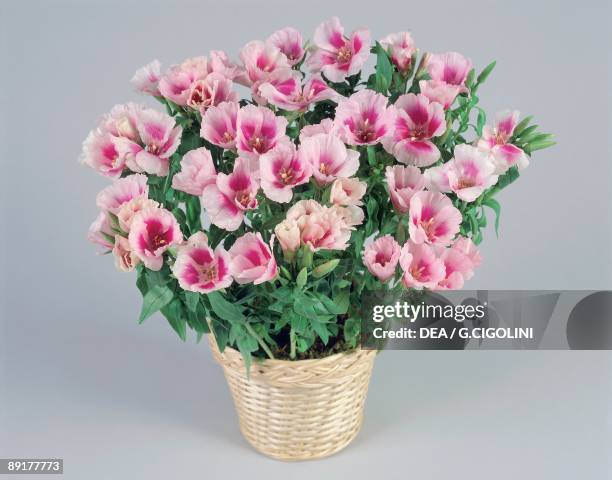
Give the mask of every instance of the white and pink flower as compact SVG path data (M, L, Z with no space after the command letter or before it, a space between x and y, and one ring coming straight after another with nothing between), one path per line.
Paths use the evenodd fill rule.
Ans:
M286 203L290 201L293 196L293 188L308 182L312 174L312 166L302 158L298 156L295 146L292 142L283 142L259 157L259 164L262 190L267 197L279 203Z
M140 263L140 259L131 249L128 239L120 235L116 235L114 244L112 251L115 257L115 264L118 269L125 272L131 271Z
M216 183L204 188L201 199L201 203L209 215L213 224L228 231L234 231L242 224L246 211L256 209L258 205L256 196L259 188L259 183L253 176L247 161L240 157L236 160L232 174L217 173Z
M473 270L474 266L466 254L462 253L460 250L452 247L446 247L441 249L439 256L445 268L445 278L438 283L438 289L453 289L455 290L463 288L465 281L473 275Z
M277 224L274 230L275 234L278 239L282 249L285 254L295 252L301 245L300 229L296 219L290 219L288 218Z
M102 247L101 253L107 252L113 249L114 245L114 238L115 234L111 227L109 217L107 212L100 212L90 226L88 231L87 238L90 242Z
M406 288L414 288L419 289L426 288L432 290L437 289L438 284L445 279L445 267L443 261L437 257L435 250L431 245L425 244L418 244L408 240L402 248L399 262L403 271L402 282Z
M435 102L431 102L425 95L406 94L399 97L394 105L396 112L394 133L382 143L389 153L393 154L400 162L421 167L429 166L439 159L440 153L437 147L430 139L443 134L446 129L446 124L443 106Z
M313 39L314 43L311 55L307 60L307 64L312 72L322 72L331 82L343 82L346 77L354 75L361 70L370 53L370 32L366 29L359 29L353 32L348 36L344 35L344 29L337 17L333 18L319 25L315 31Z
M497 183L498 176L495 172L496 168L486 152L470 145L456 145L454 152L454 157L448 162L438 167L434 167L426 171L429 189L434 191L453 192L461 199L467 202L473 202L487 189Z
M340 96L336 91L332 89L318 76L313 76L302 87L299 79L292 75L284 82L277 84L267 82L260 85L258 91L260 96L272 104L287 111L306 111L313 104L325 100L332 100L337 101Z
M192 195L201 196L206 187L216 183L216 171L211 154L204 146L186 153L181 160L181 170L172 179L172 188L179 190Z
M134 217L139 211L159 207L159 203L148 198L140 196L141 197L136 197L125 203L123 203L116 214L120 228L125 232L129 232L130 230L132 221Z
M153 61L137 70L131 80L132 85L138 92L149 95L156 96L160 96L158 85L161 77L161 65L158 59L153 60Z
M369 272L376 277L382 282L386 282L394 276L397 264L398 264L401 252L401 248L394 238L389 235L385 235L380 237L365 247L363 254L363 261Z
M191 236L185 245L178 248L176 260L172 268L173 274L178 280L180 285L184 290L201 293L207 293L230 286L233 280L230 272L231 260L228 252L224 250L222 246L218 246L214 251L208 244L206 235L201 231Z
M496 165L496 173L501 174L505 173L510 167L516 165L520 169L527 167L529 163L528 157L522 149L510 143L510 140L518 123L520 115L519 111L511 111L507 110L498 113L496 116L496 121L493 127L489 126L485 126L483 130L482 137L478 142L477 146L485 151L490 153Z
M237 239L228 252L231 259L230 267L232 276L239 284L254 283L255 285L272 280L278 275L278 267L272 251L272 247L274 242L274 235L270 241L270 245L266 244L263 240L260 233L247 233Z
M149 189L146 176L142 174L133 174L117 180L99 192L96 198L96 203L97 207L104 211L108 211L116 215L120 208L125 204L131 200L139 198L147 198Z
M469 280L473 275L473 271L476 267L480 266L482 260L480 253L477 249L476 246L470 238L462 236L459 236L455 241L451 247L467 256L471 263L472 267L471 272L464 273L465 280Z
M252 41L243 47L240 53L240 58L243 64L248 80L250 86L255 87L267 80L274 74L278 74L278 70L290 70L291 67L287 57L277 46L270 42Z
M419 83L421 93L430 99L443 105L445 109L449 108L459 93L467 92L465 85L465 81L472 66L471 61L460 54L455 52L449 52L440 54L430 54L427 59L426 67L431 80L421 80Z
M303 59L305 52L301 33L297 30L291 27L287 27L273 33L266 41L277 47L285 56L290 66L295 66Z
M345 142L352 145L373 145L392 133L395 116L394 107L389 107L387 98L383 95L370 90L362 90L346 98L341 99L336 110L335 123L336 127L342 130Z
M425 243L445 246L451 243L453 239L458 232L462 220L462 216L459 210L453 205L451 200L444 194L437 192L420 191L414 194L410 200L409 213L409 234L413 242L418 244Z
M238 102L223 102L218 105L208 108L202 117L201 130L200 134L202 138L217 146L226 149L235 149L236 145L237 125L237 115L240 108Z
M163 264L163 254L169 248L182 242L183 238L178 222L172 213L162 208L151 208L142 210L135 215L132 221L128 239L130 248L134 253L144 264L148 268L156 271L160 270Z
M367 189L367 183L362 181L357 178L338 178L331 184L329 201L333 204L343 206L358 206L363 205L362 198L365 194Z
M403 214L408 211L411 199L414 194L425 189L425 179L418 168L414 166L408 166L396 165L385 169L385 175L392 203L396 211Z
M142 109L136 119L136 127L139 137L138 142L126 137L118 137L113 140L119 154L125 157L127 167L134 172L141 172L161 176L167 176L169 168L169 158L177 149L180 143L182 127L176 124L175 119L164 113L149 109Z
M391 53L391 59L400 73L405 74L409 71L412 65L412 57L417 51L413 40L409 32L400 32L390 34L379 42L385 49Z
M193 86L199 80L204 79L209 72L208 60L204 57L195 57L186 60L181 64L170 67L160 78L158 86L160 94L165 98L180 106L186 106Z
M304 141L304 139L323 133L328 134L334 132L334 122L331 118L326 118L321 120L319 124L306 125L301 129L299 137L300 143Z
M204 78L196 81L192 84L189 95L186 102L187 106L197 111L202 115L211 107L218 105L223 102L236 102L238 99L238 94L232 90L232 81L219 73L214 72L209 74Z
M330 134L319 134L305 139L300 145L298 151L298 156L301 163L309 163L312 167L313 176L317 184L322 185L326 185L332 182L337 178L348 178L354 175L357 171L359 167L359 154L356 150L347 149L345 145L337 136Z
M261 154L264 154L273 148L280 142L287 138L284 133L288 122L284 117L275 115L269 108L259 106L249 105L239 109L237 116L237 148L240 155L250 160L257 160Z

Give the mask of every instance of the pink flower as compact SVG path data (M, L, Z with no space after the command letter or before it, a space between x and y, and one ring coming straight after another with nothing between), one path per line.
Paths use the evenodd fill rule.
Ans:
M335 124L339 127L344 129L346 143L353 145L373 145L392 132L394 119L394 109L387 106L387 97L368 89L359 91L348 98L341 99L336 110Z
M273 33L268 39L267 42L277 47L286 57L290 66L294 66L300 62L304 56L303 40L299 31L291 27L287 27Z
M525 168L529 163L528 157L523 150L513 144L509 143L520 116L519 112L506 110L497 114L494 127L484 126L482 137L477 143L478 147L490 153L496 165L496 173L500 174L505 173L512 165L517 165L519 169Z
M337 178L333 183L330 190L330 196L329 200L332 204L344 206L358 206L363 205L361 198L365 195L367 188L367 183L359 180L358 178Z
M229 250L229 254L231 258L231 273L235 280L240 284L253 283L257 285L274 279L278 272L278 267L272 252L272 248L274 240L274 236L272 236L269 247L263 240L260 233L247 233L237 239Z
M117 213L118 220L120 228L125 232L129 232L130 230L132 221L134 217L139 211L159 207L159 203L153 200L140 196L141 197L136 197L129 201L122 204Z
M133 174L119 179L99 192L96 198L96 204L101 210L110 212L116 215L122 206L131 200L139 198L147 198L149 190L147 183L147 176L140 174Z
M334 121L329 118L324 118L319 124L307 125L302 128L300 132L299 138L301 144L305 138L311 137L321 133L330 134L334 129Z
M216 183L216 172L212 157L210 153L204 146L186 153L181 160L181 171L175 175L172 180L172 188L185 192L192 195L201 196L205 187Z
M182 64L171 67L167 72L163 74L159 82L158 88L162 96L180 106L185 106L189 98L192 88L196 81L204 79L209 72L209 67L208 60L204 57L196 57L185 60Z
M103 247L104 251L112 250L114 246L114 242L113 239L115 235L111 228L109 218L107 212L100 212L90 227L87 236L88 240L93 243Z
M234 102L238 100L238 94L232 91L232 81L221 74L213 72L209 74L203 79L195 81L192 86L186 102L187 106L204 114L208 108L218 105L223 102Z
M467 91L464 84L472 65L470 60L455 52L449 52L441 54L432 54L428 56L426 67L431 79L432 80L421 80L419 83L421 93L430 99L443 105L444 109L449 108L458 94Z
M437 256L432 246L425 244L417 244L409 239L402 248L399 262L403 271L402 282L406 288L426 288L434 290L437 286L445 277L445 270L444 263Z
M132 84L138 92L154 96L160 96L158 85L161 75L161 63L156 59L136 71L131 81Z
M301 243L308 246L311 250L315 252L321 249L332 250L346 250L351 234L351 229L344 221L337 210L326 208L322 211L303 216L298 222L300 229L301 239Z
M397 32L389 35L380 41L380 44L386 49L391 51L391 59L397 68L399 72L406 74L412 65L412 57L416 52L415 44L409 32Z
M433 192L422 191L414 194L410 200L409 213L410 217L409 226L409 231L410 237L413 242L418 244L425 243L440 245L448 245L459 231L459 227L462 220L462 216L459 210L453 206L452 201L444 194L437 192Z
M455 241L452 246L452 248L459 251L468 257L472 264L472 269L478 267L481 263L481 256L475 245L471 239L467 237L459 236ZM468 275L464 275L466 280L468 280L473 276L473 272Z
M427 61L426 67L431 79L437 81L441 81L451 85L464 86L465 81L472 66L472 62L464 57L460 54L455 52L448 52L440 54L430 54Z
M443 107L438 103L432 102L424 95L407 94L399 97L394 105L396 110L395 127L392 137L383 143L386 149L402 163L415 165L421 167L428 166L436 162L440 156L440 152L430 139L443 134L446 129L446 124Z
M447 247L442 249L439 257L445 268L445 278L438 283L438 288L443 289L459 289L463 288L464 282L473 275L473 264L467 256L459 250L452 247Z
M278 145L264 154L260 156L259 162L261 179L261 186L266 196L272 200L282 203L289 202L293 195L292 189L296 186L301 185L308 182L312 174L312 168L310 164L298 156L296 150L295 145L291 142L283 142Z
M421 80L419 83L421 94L428 98L432 102L436 102L442 105L445 110L449 108L459 93L463 92L463 87L446 83L438 80Z
M255 86L269 79L273 73L283 69L289 70L290 66L287 57L278 47L271 43L258 41L251 41L241 49L240 56L250 85Z
M495 166L485 152L470 145L463 144L455 146L454 157L450 161L440 166L429 169L425 172L428 189L434 191L453 192L461 199L467 202L473 202L487 189L497 183L498 177L495 173Z
M127 165L132 171L145 173L161 176L167 176L169 167L169 158L177 149L180 143L182 127L176 125L175 120L167 114L150 109L144 109L137 114L136 127L140 138L138 142L122 137L116 138L114 142L119 153L125 156Z
M228 79L245 86L248 86L248 82L244 70L230 61L227 55L224 51L214 50L209 53L207 64L207 69L208 73L219 73Z
M370 43L370 32L366 29L360 29L353 32L348 37L344 35L344 29L337 17L334 17L318 26L314 35L314 45L312 53L306 62L312 72L322 72L331 82L343 82L346 77L358 74L369 55Z
M236 230L241 225L246 211L256 209L258 204L256 197L259 185L252 175L248 165L248 161L243 158L239 157L234 164L234 171L230 174L218 173L216 183L205 188L202 194L201 202L209 215L213 224L228 231Z
M174 245L179 244L183 241L183 237L178 222L172 213L162 208L153 208L140 211L133 218L128 238L130 248L143 263L148 268L156 271L160 270L163 264L163 253L169 248Z
M239 153L246 158L250 160L254 160L258 159L260 155L267 152L278 144L281 139L285 138L285 131L287 124L287 120L281 116L277 116L269 109L265 107L259 107L252 105L248 105L239 110L237 116L237 148Z
M392 203L395 209L400 213L407 213L411 198L416 193L424 189L425 184L425 180L419 169L414 166L409 166L405 167L400 165L386 168L385 175Z
M328 86L321 78L316 76L310 78L303 87L300 84L299 80L294 77L279 85L275 85L272 83L263 83L259 88L259 94L269 102L278 107L290 111L306 111L311 104L326 100L332 100L337 101L339 94Z
M228 253L220 245L213 251L208 245L206 235L202 232L197 232L191 236L186 244L178 248L176 260L172 268L174 276L178 279L180 287L188 291L206 293L224 288L229 287L233 280L230 273L230 265L231 261Z
M114 245L112 252L114 254L116 267L120 270L126 272L132 271L140 262L140 258L131 250L128 239L120 235L116 235Z
M370 273L379 279L383 283L387 281L394 276L396 267L400 258L401 248L399 244L389 235L385 235L380 237L365 248L363 254L363 261Z
M83 151L81 157L82 163L86 164L103 175L113 178L119 178L125 167L125 157L120 155L115 146L114 138L108 131L98 128L89 133L83 144Z
M275 234L278 239L284 253L290 252L294 252L299 248L301 243L300 230L297 220L293 219L287 219L276 225L274 230Z
M215 145L225 149L234 149L236 145L236 136L237 132L236 125L238 111L240 107L237 102L223 102L218 105L208 108L202 117L201 131L200 136Z
M298 156L301 163L309 163L312 167L314 179L320 185L325 185L331 183L337 178L346 178L350 177L356 173L359 167L359 152L347 149L343 142L335 136L330 134L319 134L312 137L305 138L298 148Z
M286 216L287 220L294 220L298 221L304 217L314 213L324 212L326 208L314 200L300 200L288 209Z

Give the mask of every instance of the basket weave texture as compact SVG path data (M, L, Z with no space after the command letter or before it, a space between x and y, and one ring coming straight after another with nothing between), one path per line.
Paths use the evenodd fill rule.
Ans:
M321 458L335 453L347 446L356 436L362 424L364 406L376 351L359 349L348 353L341 353L319 359L291 361L283 360L267 360L252 363L249 379L240 352L227 347L221 355L213 337L209 334L209 343L215 359L223 368L238 414L241 431L248 442L258 451L270 457L285 460L304 460Z

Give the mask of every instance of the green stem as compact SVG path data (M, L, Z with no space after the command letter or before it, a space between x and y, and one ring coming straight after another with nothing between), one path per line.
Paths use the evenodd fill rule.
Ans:
M290 358L294 360L295 360L296 356L296 339L294 330L291 327L290 334Z
M274 359L274 356L269 348L265 343L261 337L257 334L248 322L246 322L245 325L246 330L254 337L270 359Z

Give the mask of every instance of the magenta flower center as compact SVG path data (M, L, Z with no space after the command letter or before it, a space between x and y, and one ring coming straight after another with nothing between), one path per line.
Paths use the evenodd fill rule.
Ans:
M230 142L234 140L234 135L231 133L227 131L223 133L223 140L226 142Z
M360 141L364 142L368 142L375 138L376 133L372 124L370 123L369 118L365 118L358 128L356 130L355 135Z
M153 236L153 237L151 241L152 246L154 250L156 250L164 246L168 243L165 237L162 233L158 233Z
M279 175L279 177L282 183L286 185L288 185L292 183L294 176L294 171L289 167L284 167L280 170Z
M470 188L474 186L475 186L475 181L470 178L464 177L460 179L459 180L457 184L457 188L460 189Z
M383 252L377 252L375 259L375 263L379 264L384 267L389 262L390 258Z
M251 148L259 153L265 153L266 150L265 145L265 141L262 137L258 136L255 136L251 139L250 144Z
M347 63L351 60L352 56L352 52L351 49L346 46L342 46L338 51L337 54L337 58L338 62L342 64Z

